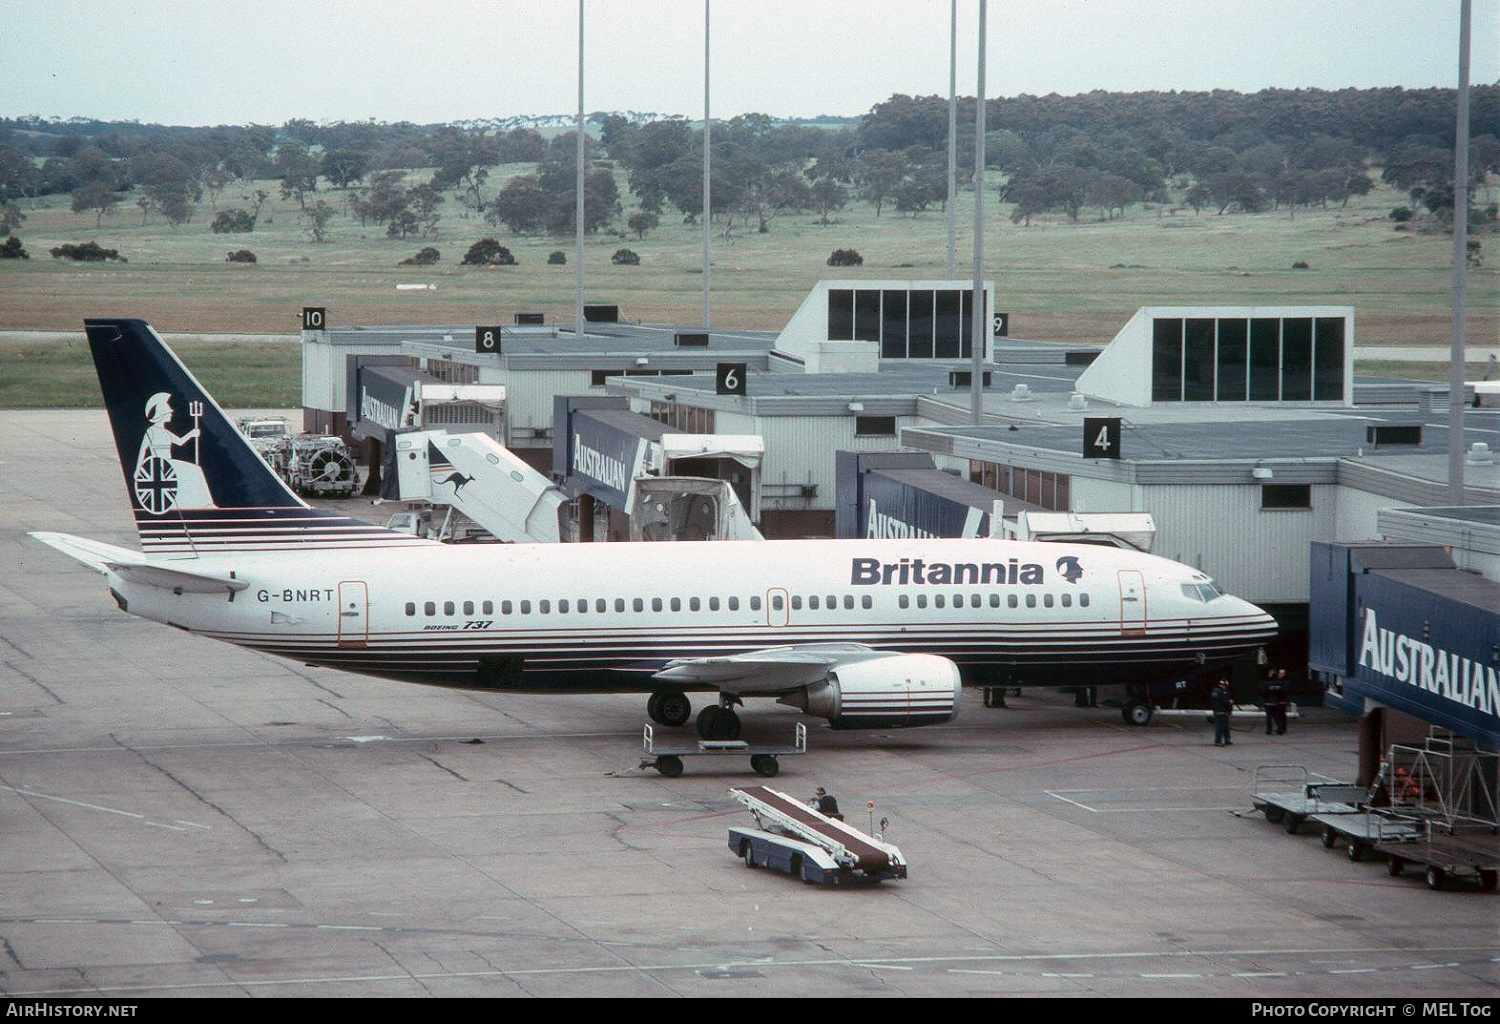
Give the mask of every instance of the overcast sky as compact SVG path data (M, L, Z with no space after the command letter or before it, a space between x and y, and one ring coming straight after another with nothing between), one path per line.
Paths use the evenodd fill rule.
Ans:
M5 55L0 64L0 115L120 119L171 124L279 124L291 118L432 122L516 115L571 114L577 111L578 0L0 0ZM1457 85L1459 0L989 0L986 96L1121 91ZM950 0L711 0L712 116L759 112L777 116L860 115L895 93L947 95ZM703 108L704 0L585 0L585 106L588 111L634 111L702 117ZM1500 0L1473 0L1472 83L1500 83ZM978 0L959 0L959 93L976 92Z

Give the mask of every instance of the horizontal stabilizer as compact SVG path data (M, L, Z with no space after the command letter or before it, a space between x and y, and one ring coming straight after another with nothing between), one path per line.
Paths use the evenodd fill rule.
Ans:
M130 582L178 592L204 593L231 592L246 589L248 584L231 576L188 571L152 563L139 553L112 545L62 533L35 531L29 535L103 574L113 574Z

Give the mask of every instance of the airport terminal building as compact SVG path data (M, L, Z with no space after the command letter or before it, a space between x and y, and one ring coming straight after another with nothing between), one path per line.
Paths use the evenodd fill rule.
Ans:
M380 376L478 387L476 423L576 497L601 495L599 486L573 474L554 405L558 399L608 399L645 445L675 434L759 438L752 514L765 537L970 535L1017 536L1032 515L1061 514L1077 518L1076 539L1112 516L1148 516L1151 529L1126 541L1198 568L1279 617L1283 632L1270 660L1299 667L1331 641L1308 632L1342 627L1309 617L1315 544L1401 540L1446 548L1462 573L1500 580L1487 532L1471 527L1438 530L1409 510L1449 506L1447 387L1424 382L1355 378L1356 313L1352 307L1149 307L1140 309L1106 345L1073 347L1013 337L1025 326L995 311L993 285L982 293L981 315L989 324L974 381L972 290L966 281L822 281L779 333L633 325L613 307L596 307L581 339L570 326L528 322L501 325L303 330L305 426L372 438L357 391L361 365L381 363ZM1500 507L1500 472L1486 442L1500 425L1500 411L1474 406L1466 394L1464 506ZM1329 662L1310 668L1351 711L1384 698ZM1478 604L1479 647L1500 652L1500 604L1491 596ZM1495 731L1480 721L1462 728L1492 744ZM747 467L731 458L720 465L726 477ZM578 531L599 540L620 532Z

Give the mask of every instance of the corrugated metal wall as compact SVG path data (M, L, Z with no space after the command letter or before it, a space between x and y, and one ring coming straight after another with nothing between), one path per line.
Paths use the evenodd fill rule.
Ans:
M1308 595L1308 551L1312 540L1332 536L1336 521L1336 486L1311 486L1311 509L1260 509L1261 488L1256 486L1191 486L1142 488L1140 511L1150 511L1158 529L1156 553L1200 568L1216 579L1225 590L1259 603L1305 603Z

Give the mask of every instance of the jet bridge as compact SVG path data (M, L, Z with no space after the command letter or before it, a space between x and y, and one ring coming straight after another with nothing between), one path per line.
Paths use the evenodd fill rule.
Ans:
M396 434L382 478L382 498L449 506L503 542L559 542L559 510L567 497L550 481L486 433L450 433L444 430L414 430Z
M589 396L557 396L554 406L553 475L568 496L579 498L579 531L581 539L592 540L595 509L601 511L611 538L639 540L693 540L762 539L754 525L759 499L759 474L765 446L760 436L677 432L658 420L630 411L622 400Z

